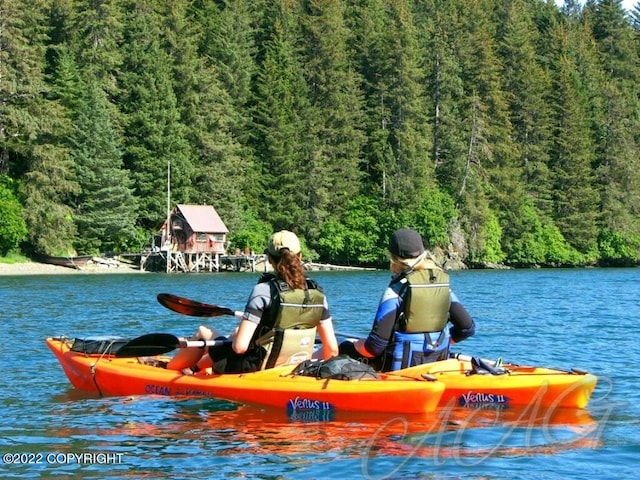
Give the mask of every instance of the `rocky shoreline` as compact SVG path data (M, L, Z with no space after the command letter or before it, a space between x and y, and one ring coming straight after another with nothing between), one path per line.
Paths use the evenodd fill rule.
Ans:
M96 274L113 274L150 273L143 270L136 264L121 261L111 262L91 262L85 266L77 269L33 261L17 263L0 263L0 276L37 275ZM468 268L457 256L437 249L433 254L436 260L448 270L463 270ZM359 271L372 271L379 270L374 268L345 266L311 262L304 262L306 271L344 271L348 270ZM271 271L270 264L265 267L264 262L256 262L254 272Z
M22 262L20 263L0 263L0 276L39 275L56 275L79 274L115 274L150 273L142 270L136 265L120 262L116 265L109 265L92 263L88 265L77 269L37 262ZM355 270L376 270L370 268L352 267L314 263L306 263L305 268L309 271ZM261 264L256 268L255 272L262 272L265 266Z

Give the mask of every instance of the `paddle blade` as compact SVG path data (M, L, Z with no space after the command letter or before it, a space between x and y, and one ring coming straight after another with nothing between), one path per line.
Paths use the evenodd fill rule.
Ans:
M234 316L235 312L229 308L212 305L194 301L168 293L159 293L157 297L158 302L167 308L178 313L185 315L199 317L212 317L225 315Z
M143 335L132 340L125 344L116 352L115 356L121 358L160 355L171 351L179 347L179 339L175 335L164 333L156 333Z

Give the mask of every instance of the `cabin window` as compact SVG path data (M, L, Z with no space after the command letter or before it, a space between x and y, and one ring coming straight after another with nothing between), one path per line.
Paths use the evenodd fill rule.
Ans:
M202 243L207 242L208 238L207 234L205 233L197 233L196 236L196 241L200 243Z
M224 234L210 234L210 238L212 241L221 243L224 242Z

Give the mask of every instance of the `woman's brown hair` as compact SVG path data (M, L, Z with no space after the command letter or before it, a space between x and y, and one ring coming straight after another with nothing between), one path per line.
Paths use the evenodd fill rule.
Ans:
M274 268L280 278L285 281L290 288L297 289L305 289L307 285L306 282L306 278L302 264L301 259L299 254L293 254L289 249L285 248L280 251L281 255L276 257L269 255L274 265Z

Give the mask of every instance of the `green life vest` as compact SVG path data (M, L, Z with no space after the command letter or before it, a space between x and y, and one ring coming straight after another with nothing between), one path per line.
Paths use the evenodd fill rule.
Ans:
M255 341L256 345L265 349L265 355L261 368L264 369L287 364L297 364L312 357L315 341L316 329L321 320L325 302L325 297L319 286L312 280L307 279L307 289L291 289L286 283L273 278L271 282L272 288L278 295L272 295L272 302L267 323L260 329L261 333Z
M315 283L308 279L307 289L291 289L283 282L277 282L277 286L279 293L279 306L276 311L274 327L283 329L296 328L296 329L316 327L320 322L324 307L325 296Z
M450 298L449 276L434 264L433 268L417 271L412 271L398 279L404 284L400 292L403 307L397 318L392 341L387 348L391 358L390 370L396 370L447 358L449 347L449 337L446 328L449 316Z
M309 328L317 326L322 316L325 298L322 288L312 279L306 279L306 289L291 289L287 284L272 273L264 273L257 283L269 283L271 299L253 339L263 335L274 328Z
M405 286L401 292L404 307L399 319L397 331L409 333L438 332L445 328L448 319L450 304L450 287L448 274L436 266L425 270L413 271L404 277L406 281Z

